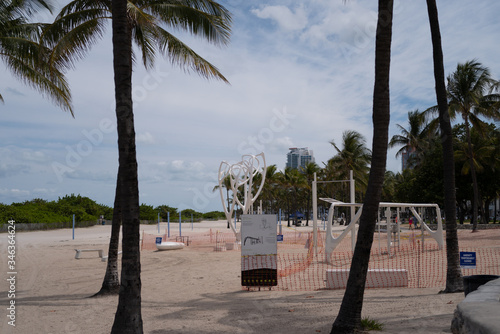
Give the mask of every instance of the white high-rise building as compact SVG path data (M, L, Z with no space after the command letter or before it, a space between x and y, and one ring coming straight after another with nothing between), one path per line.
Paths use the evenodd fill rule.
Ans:
M287 160L286 167L287 167L300 170L300 167L305 168L306 164L310 162L315 162L315 161L312 150L310 150L306 147L307 148L290 148L290 151L287 155Z

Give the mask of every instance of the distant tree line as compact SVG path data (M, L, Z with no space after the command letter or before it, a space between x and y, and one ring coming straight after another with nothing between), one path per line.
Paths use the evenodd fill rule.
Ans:
M330 142L336 153L322 168L315 163L308 163L304 168L294 169L288 167L280 172L275 164L267 167L265 184L258 200L264 213L277 213L280 209L285 219L294 219L294 212L304 213L307 225L312 216L312 182L315 172L319 183L317 189L318 199L323 197L332 198L346 202L350 202L348 182L320 183L324 181L345 181L349 179L349 171L353 169L356 202L362 203L368 179L371 156L371 152L366 146L366 140L361 134L353 130L343 132L342 143ZM407 154L407 167L401 172L386 171L382 192L382 202L435 203L444 208L442 146L435 120L426 118L428 114L417 110L409 112L408 128L399 125L402 135L395 135L390 142L390 147L401 147L396 156ZM500 208L496 207L490 210L490 206L500 194L500 129L493 123L483 123L481 130L475 127L470 130L470 136L474 149L473 157L476 168L480 208L479 223L497 222ZM470 173L469 155L465 125L461 122L453 127L453 135L455 162L457 214L459 224L472 218L473 188ZM330 205L318 200L318 213L326 212ZM344 214L349 219L349 208L338 208L337 216ZM257 187L262 176L258 174L252 186ZM230 189L229 179L223 181L222 187ZM243 194L239 191L237 195L242 200ZM234 195L229 191L230 200ZM241 215L241 207L236 213Z
M102 215L105 220L111 220L113 211L111 207L103 204L99 204L87 197L71 194L63 197L59 197L57 201L48 201L40 198L36 198L31 200L8 205L0 203L0 224L7 223L8 220L12 219L19 223L24 223L28 224L41 223L72 222L74 213L76 222L99 220ZM171 221L179 221L179 212L177 208L170 207L166 205L162 205L155 207L145 204L141 204L140 209L140 220L158 220L158 212L162 221L166 221L169 215ZM204 213L197 212L191 209L187 209L180 212L182 221L190 220L193 216L194 221L205 220L213 220L225 218L224 213L215 211Z

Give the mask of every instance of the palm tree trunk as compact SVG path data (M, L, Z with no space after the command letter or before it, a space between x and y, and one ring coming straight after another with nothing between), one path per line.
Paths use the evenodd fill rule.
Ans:
M469 161L472 180L473 186L473 193L472 222L473 226L472 231L473 232L477 231L478 217L479 195L478 184L476 172L474 164L473 150L469 124L468 119L465 119L465 127L468 147Z
M440 123L443 158L444 196L444 206L446 221L446 239L447 261L447 273L446 286L444 292L450 293L453 292L463 291L463 283L459 259L459 250L457 230L456 207L455 172L452 129L448 109L447 93L445 84L444 65L437 7L436 0L427 0L428 13L430 25L433 49L435 86L439 112L439 123Z
M127 20L127 0L112 0L113 58L118 139L119 157L118 177L120 194L120 207L122 215L123 230L122 245L122 259L121 282L118 305L111 333L116 334L143 333L143 327L141 311L141 294L139 234L139 200L135 136L132 97L132 45L131 32Z
M372 159L368 184L363 206L358 236L351 264L350 272L345 292L339 312L332 327L331 333L339 334L346 333L355 333L356 329L360 327L365 285L378 210L381 197L386 165L388 138L388 131L390 116L390 103L389 76L391 51L393 9L393 0L378 0L378 17L375 52L375 80L373 102L373 118L374 128L372 148Z
M114 205L112 223L111 237L108 251L108 255L106 271L100 291L96 293L93 297L96 296L118 294L120 285L118 270L118 259L119 237L122 215L121 217L120 200L120 181L117 177L117 182Z

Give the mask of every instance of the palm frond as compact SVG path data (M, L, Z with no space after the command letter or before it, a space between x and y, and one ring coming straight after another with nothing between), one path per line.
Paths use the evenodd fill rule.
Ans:
M229 11L221 5L211 0L181 0L177 1L167 0L158 0L154 1L141 1L145 11L149 12L153 15L158 18L161 23L171 28L184 30L196 36L199 36L216 45L225 45L229 42L231 25L231 16Z
M159 28L158 31L159 35L158 42L159 49L162 54L166 55L172 64L180 67L189 72L189 69L193 70L201 76L208 79L213 78L219 79L229 84L229 82L220 72L216 67L203 58L181 41L164 29Z
M157 30L158 30L157 21L155 17L149 14L129 1L128 8L129 19L133 28L132 31L132 38L141 50L143 63L146 69L149 69L153 67L157 50L155 43L158 35Z
M47 95L53 102L64 110L69 111L74 117L71 102L71 96L69 86L63 74L56 70L49 70L48 66L33 65L34 63L27 62L26 59L18 58L11 56L6 63L12 74L17 77L28 85L36 89L40 90L43 95Z
M41 39L42 44L51 50L48 59L50 65L59 68L73 68L76 61L82 59L96 42L102 38L104 34L109 13L106 8L91 8L68 14L63 17L60 13L57 19L44 30Z

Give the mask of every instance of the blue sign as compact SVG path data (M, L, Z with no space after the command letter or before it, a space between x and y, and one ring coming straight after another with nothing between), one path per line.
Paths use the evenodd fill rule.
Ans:
M283 240L283 235L277 235L277 240L278 242L282 242Z
M162 237L156 237L156 244L161 244L162 242Z
M476 267L476 252L460 252L460 264L461 268L468 269L475 269Z

